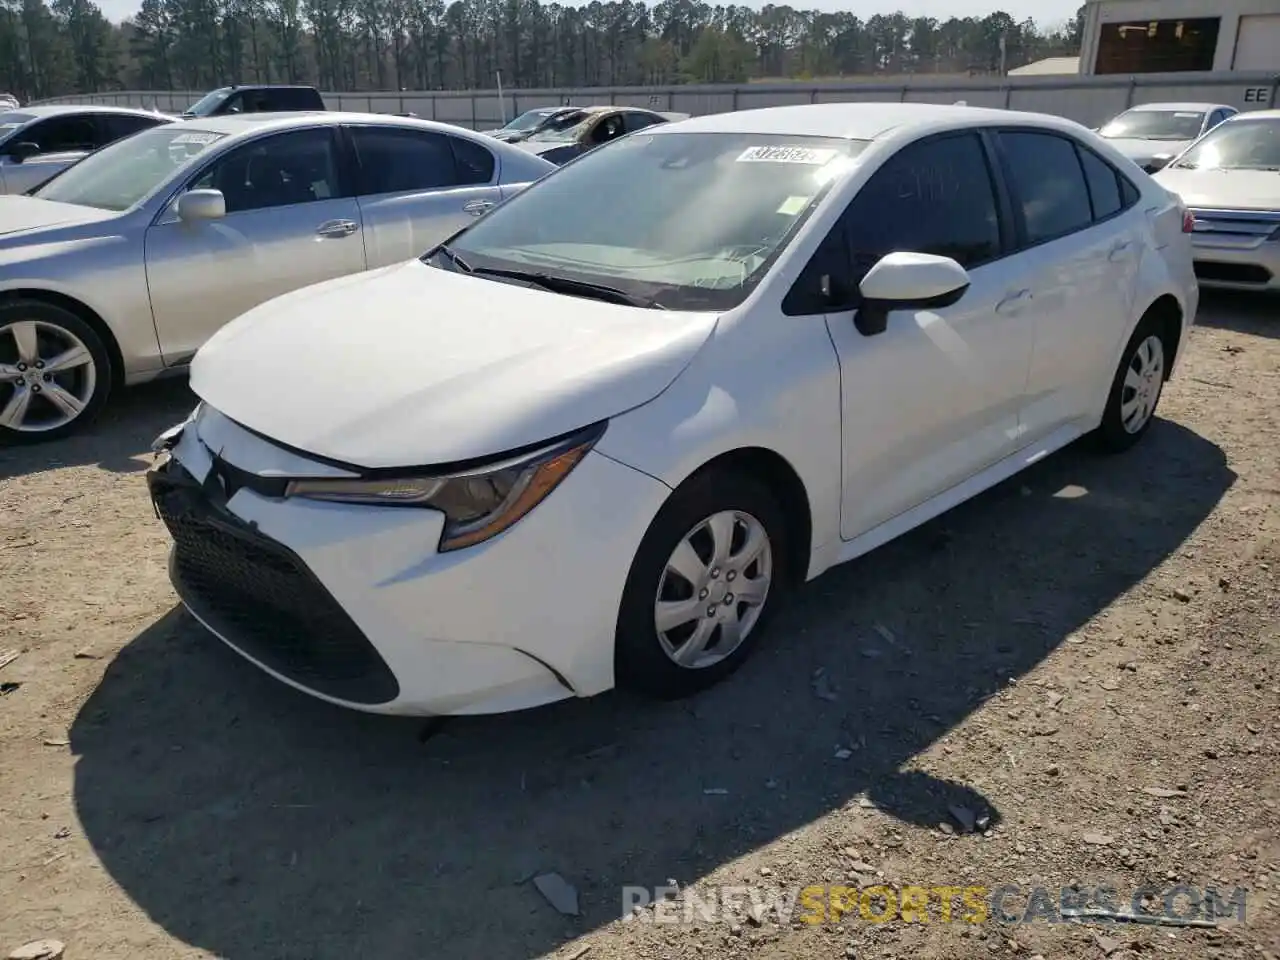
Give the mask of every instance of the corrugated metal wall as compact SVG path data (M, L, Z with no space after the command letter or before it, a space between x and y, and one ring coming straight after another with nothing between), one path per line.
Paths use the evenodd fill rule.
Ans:
M697 115L773 106L829 102L872 101L900 101L952 103L962 99L970 105L1044 112L1067 117L1089 126L1098 126L1130 105L1163 101L1202 101L1226 103L1243 110L1270 108L1276 104L1280 78L1268 73L1214 73L1206 74L1170 74L1135 77L1020 77L968 79L909 78L881 83L843 82L696 86L592 88L507 91L501 100L495 91L420 91L324 94L329 109L381 113L415 113L422 117L479 129L496 127L513 116L530 108L571 102L576 105L609 104L630 105ZM93 103L153 107L165 112L178 112L204 95L204 91L123 91L110 93L53 98L45 103Z

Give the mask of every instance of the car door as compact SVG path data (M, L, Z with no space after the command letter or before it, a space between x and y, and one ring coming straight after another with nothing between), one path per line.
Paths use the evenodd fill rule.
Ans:
M55 115L35 122L24 128L15 140L35 143L39 148L38 152L18 163L9 158L4 159L4 180L6 192L10 194L21 194L33 189L98 147L101 135L92 113L67 113Z
M971 284L958 303L937 309L892 311L884 332L866 337L856 329L854 311L828 312L826 320L841 370L842 440L842 537L853 538L965 480L1012 452L1033 342L1033 324L1018 263L1006 256L1009 234L990 151L978 131L932 137L904 147L880 167L858 193L784 302L784 313L804 312L805 292L825 278L840 278L842 288L855 292L863 276L885 253L905 251L951 256L967 269Z
M365 252L370 269L407 260L421 254L494 206L501 199L497 179L497 163L493 154L475 141L434 130L366 124L347 127L358 159L357 195L363 223Z
M1025 261L1035 327L1035 344L1020 427L1021 444L1036 442L1061 429L1071 429L1096 402L1098 373L1113 366L1117 332L1125 329L1132 313L1136 273L1140 256L1139 231L1131 201L1137 191L1123 189L1123 177L1102 158L1067 135L1042 129L1000 130L997 140L1011 191L1015 225Z
M189 179L183 189L216 189L223 192L227 213L222 219L190 223L179 220L169 207L147 231L145 242L146 271L161 349L167 364L183 363L219 328L242 313L274 297L304 286L366 269L359 207L344 179L335 129L328 126L270 134L231 148L211 160Z

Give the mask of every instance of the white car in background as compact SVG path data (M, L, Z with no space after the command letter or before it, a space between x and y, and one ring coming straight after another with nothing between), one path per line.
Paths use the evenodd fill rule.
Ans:
M1199 137L1238 113L1235 108L1225 104L1180 102L1176 103L1150 103L1131 108L1120 114L1099 129L1099 135L1111 141L1118 150L1149 173L1157 171Z
M8 93L0 93L0 112L16 110L20 107L20 103L16 97Z
M1252 111L1236 117L1213 130L1154 177L1163 186L1180 195L1194 219L1192 239L1196 272L1202 286L1259 291L1280 291L1280 111Z
M93 151L122 138L164 123L172 122L173 118L137 109L102 106L54 105L12 109L0 114L0 194L22 194L37 187Z
M198 347L222 325L267 299L315 283L412 258L555 167L517 148L451 125L370 114L284 113L193 119L147 130L102 149L36 190L34 196L0 197L0 444L64 437L94 416L112 388L183 370ZM351 315L351 336L363 340L364 311ZM308 350L305 334L295 349Z
M572 162L415 261L301 290L254 309L213 336L194 359L190 383L202 402L190 419L159 439L150 492L174 539L170 575L189 611L235 649L285 682L342 706L407 715L514 710L621 686L663 698L703 689L740 666L791 587L900 535L1090 432L1110 450L1128 449L1147 432L1198 305L1181 203L1093 133L1062 118L968 107L862 103L759 109L652 126Z

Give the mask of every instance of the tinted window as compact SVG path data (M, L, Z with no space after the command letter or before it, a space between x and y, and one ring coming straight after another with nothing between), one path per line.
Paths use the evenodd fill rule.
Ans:
M1214 111L1211 116L1209 122L1209 126L1210 128L1217 125L1226 119L1227 115L1226 111L1220 109Z
M263 109L287 111L300 111L324 109L323 102L317 91L305 88L279 88L266 92L269 105Z
M593 143L603 143L622 136L625 131L622 114L611 114L600 120L593 129L589 139Z
M359 193L365 195L447 188L457 185L458 180L453 151L450 146L450 138L441 134L413 130L370 127L354 127L351 131L360 162L361 174Z
M858 279L885 254L899 250L949 256L969 268L998 257L1000 250L999 220L993 186L982 145L974 134L927 141L904 148L877 171L852 202L845 216Z
M1135 185L1125 177L1122 174L1119 178L1122 200L1125 209L1137 203L1140 197L1140 193Z
M784 312L792 315L825 311L836 300L843 306L855 303L857 287L864 275L885 255L892 252L921 252L951 257L969 269L1000 256L1001 244L997 203L985 152L977 135L966 134L930 140L905 147L886 162L861 189L784 301ZM823 276L831 278L830 297L823 290Z
M1095 220L1101 220L1118 212L1125 206L1122 200L1118 175L1112 167L1089 150L1080 147L1079 152L1081 164L1084 171Z
M1059 237L1089 225L1092 219L1089 195L1082 169L1072 142L1065 138L1048 134L1003 131L999 136L1008 166L1008 176L1015 194L1015 206L1021 210L1028 242L1033 244Z
M191 185L192 189L218 188L224 195L228 213L315 202L341 196L339 169L332 133L326 128L283 133L247 144L215 162L198 176Z
M664 118L649 114L637 112L626 113L626 128L628 132L639 130L652 125L662 122Z
M52 153L66 151L93 150L98 146L98 133L91 117L80 115L66 115L53 117L33 124L23 131L21 139L38 144L41 153Z
M103 129L102 142L108 143L132 134L155 126L162 122L162 118L154 118L126 115L103 115L99 119Z
M449 140L453 149L456 165L456 184L461 185L469 185L488 184L493 178L495 167L494 155L481 145L470 140L451 136Z

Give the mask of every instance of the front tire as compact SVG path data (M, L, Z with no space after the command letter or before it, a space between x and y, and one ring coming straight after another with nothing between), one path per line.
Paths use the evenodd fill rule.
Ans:
M659 700L679 699L708 688L734 672L753 651L762 628L788 594L791 578L785 518L776 498L765 484L740 472L710 471L691 479L671 496L650 526L633 561L622 600L616 634L615 669L618 686Z
M1172 353L1164 338L1161 326L1156 318L1148 315L1139 324L1126 346L1119 366L1114 377L1101 423L1096 434L1098 444L1104 452L1117 453L1130 449L1145 435L1154 420L1166 377L1168 361Z
M99 334L75 313L39 300L20 299L0 303L0 445L26 444L56 440L75 432L98 415L110 391L112 372L109 354Z

